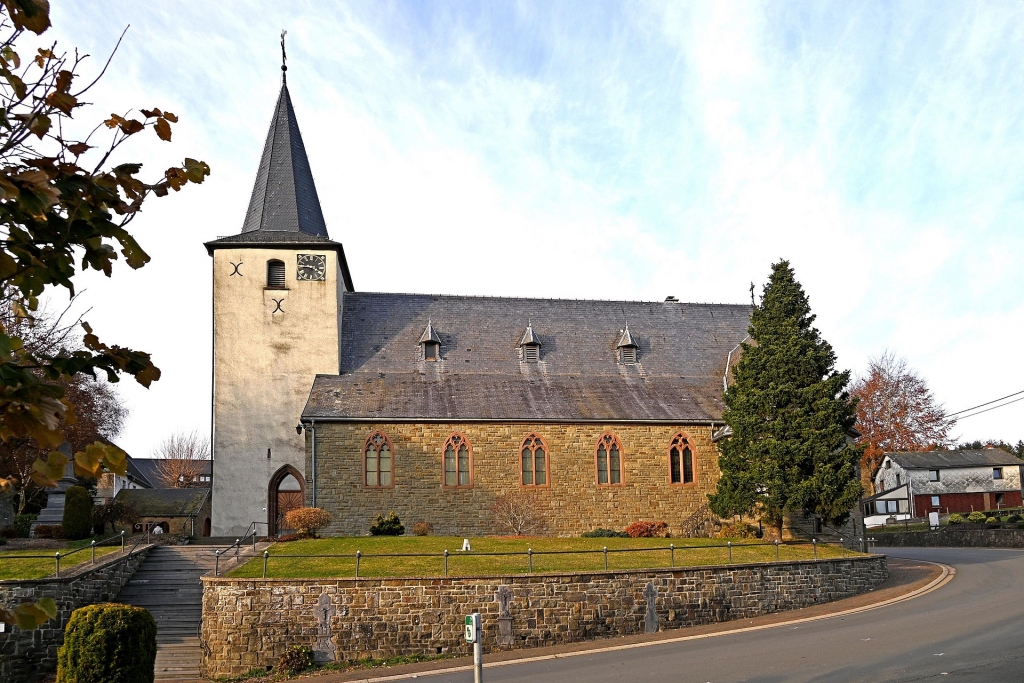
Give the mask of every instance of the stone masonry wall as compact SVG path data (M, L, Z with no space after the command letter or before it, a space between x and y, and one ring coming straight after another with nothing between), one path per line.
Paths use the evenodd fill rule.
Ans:
M510 648L525 648L739 619L840 599L869 590L886 579L889 573L884 555L830 560L701 567L687 569L513 576L485 578L334 579L234 579L203 577L202 676L234 676L271 666L293 645L311 646L320 662L406 654L472 653L463 636L463 617L477 610L483 615L484 652Z
M395 510L409 530L416 521L432 522L435 534L464 536L506 533L492 522L490 510L495 499L504 493L521 492L529 496L545 525L541 533L567 537L600 527L621 530L637 520L662 520L669 523L671 532L678 535L682 522L707 501L719 478L717 447L712 443L710 426L546 424L375 424L317 423L317 506L329 510L335 522L324 533L331 535L364 535L378 514ZM388 489L363 487L363 449L367 438L378 429L390 438L394 451L394 485ZM463 434L472 446L472 486L467 488L442 487L443 446L453 433ZM548 446L549 486L521 486L520 447L529 433L540 434ZM599 437L608 432L615 434L622 443L623 484L613 486L596 484L596 448ZM670 485L669 449L672 438L681 431L689 437L694 453L695 483ZM306 466L306 506L312 505L311 468L311 439L307 437Z
M31 602L48 597L56 601L58 612L56 618L50 620L37 629L28 632L14 627L0 634L0 680L4 683L25 683L56 670L57 650L63 642L64 629L73 611L79 607L113 600L127 583L148 554L150 547L140 549L126 558L117 553L99 558L95 566L88 563L63 570L61 578L47 578L35 580L0 580L0 603L10 609L23 602Z
M883 547L981 547L1004 548L1024 548L1024 530L1012 529L952 529L942 526L939 530L933 531L874 533L872 537L876 546Z

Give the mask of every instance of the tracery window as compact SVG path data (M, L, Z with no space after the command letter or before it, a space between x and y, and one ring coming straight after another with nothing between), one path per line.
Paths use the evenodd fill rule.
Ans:
M446 442L443 449L444 471L444 486L449 487L470 487L472 483L472 450L470 444L463 434L453 434Z
M693 449L684 433L679 433L672 440L669 450L670 484L692 484L695 480L695 473Z
M546 486L549 482L549 451L541 436L531 432L524 440L520 449L521 461L521 483L525 486Z
M622 483L622 460L621 456L622 450L621 444L616 436L612 434L605 434L598 440L596 455L597 483L601 485L617 485Z
M380 431L376 431L367 438L364 447L364 484L368 487L388 487L393 485L393 472L394 462L392 445L388 437Z

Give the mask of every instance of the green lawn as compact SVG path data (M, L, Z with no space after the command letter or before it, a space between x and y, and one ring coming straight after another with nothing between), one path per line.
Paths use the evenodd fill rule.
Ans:
M726 544L724 539L523 538L471 538L473 553L459 553L463 539L459 537L404 537L343 537L281 543L271 546L267 577L274 578L352 577L355 572L355 557L293 557L297 555L354 555L357 549L361 554L359 577L424 576L442 576L444 572L443 550L449 549L449 576L518 574L528 572L527 548L533 548L533 572L596 571L604 568L603 546L608 546L608 569L664 568L670 566L669 544L675 544L675 566L693 566L728 563L728 547L710 547ZM775 546L751 546L752 541L733 541L732 562L737 563L775 561ZM808 559L813 557L812 545L781 545L779 556L781 560ZM231 577L248 578L263 576L263 558L257 558L227 573ZM837 546L818 546L818 558L837 557L842 553ZM372 557L383 554L419 554L432 553L434 557ZM500 556L481 556L486 552L514 553ZM557 555L542 555L540 551L563 551ZM643 552L610 552L625 549L639 549ZM593 551L588 553L568 553L564 551Z
M42 549L11 551L7 551L0 548L0 579L37 579L53 575L55 571L55 549ZM71 543L69 547L61 549L61 572L81 563L91 561L91 551L87 548L65 558L64 555L77 547L88 546L89 541ZM120 551L120 544L116 546L97 547L96 552L97 561L101 556ZM35 559L16 559L32 555Z

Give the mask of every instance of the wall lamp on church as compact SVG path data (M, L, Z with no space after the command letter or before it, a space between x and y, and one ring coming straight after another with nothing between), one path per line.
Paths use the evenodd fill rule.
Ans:
M304 430L309 430L311 437L311 473L312 507L317 507L317 498L316 475L317 471L316 462L316 436L315 421L311 420L307 426L300 421L296 426L296 431L297 435L301 435Z

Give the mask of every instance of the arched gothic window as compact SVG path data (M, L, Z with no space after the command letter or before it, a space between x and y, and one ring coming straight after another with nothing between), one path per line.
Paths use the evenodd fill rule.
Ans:
M388 487L393 485L393 472L394 462L392 445L388 437L380 431L376 431L367 438L364 448L364 484L368 487Z
M465 436L457 433L452 435L446 442L443 449L444 471L444 487L472 487L472 448Z
M531 433L524 440L521 447L521 484L525 486L547 486L549 482L549 449L541 437L535 433Z
M286 289L285 264L279 260L274 259L267 262L267 288L272 289Z
M609 433L602 436L598 441L596 453L597 484L602 485L617 485L622 483L622 449L621 444L616 436Z
M685 434L679 433L672 439L669 450L669 471L671 484L691 484L695 482L695 472L693 448Z

